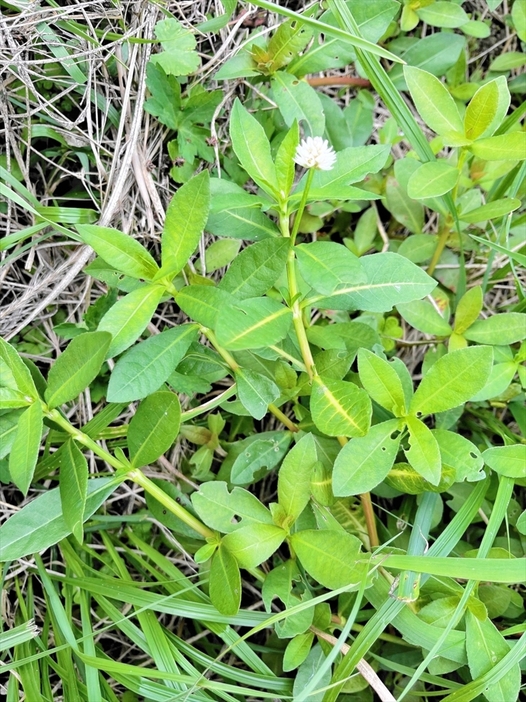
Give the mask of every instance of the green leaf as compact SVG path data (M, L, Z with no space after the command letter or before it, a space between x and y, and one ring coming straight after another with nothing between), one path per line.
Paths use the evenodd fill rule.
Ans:
M393 467L385 479L385 483L389 486L403 493L410 495L419 495L426 492L433 492L440 493L448 490L455 481L456 471L450 466L443 466L441 473L440 480L436 486L426 480L413 468L408 463L402 462L397 462Z
M266 72L271 74L290 63L293 58L298 54L303 51L309 42L312 35L312 30L307 26L301 22L293 21L286 21L280 24L268 44L266 51L269 58L268 64Z
M150 395L141 402L129 425L127 435L127 441L131 463L136 468L152 463L168 450L175 440L179 431L181 410L178 398L174 393L166 391L160 391Z
M472 481L477 481L486 477L482 471L484 461L481 453L477 447L470 441L460 434L445 430L438 429L434 429L433 434L439 446L441 457L443 471L452 468L455 474L455 482L461 482L465 480Z
M499 396L505 392L519 369L520 374L520 369L514 361L508 361L501 363L496 363L492 369L487 383L482 390L475 394L471 399L474 402L479 402Z
M500 125L507 113L510 103L510 95L507 85L507 80L503 75L485 84L479 88L469 103L467 107L464 119L465 133L469 139L478 139L491 136Z
M103 317L98 326L98 331L109 332L113 337L105 358L111 358L119 354L135 342L145 329L152 317L165 291L163 287L155 285L147 285L132 292L119 300Z
M87 244L106 262L119 271L133 278L149 280L154 278L159 269L154 259L142 245L135 239L115 229L93 225L77 225L76 229L83 241Z
M436 287L437 283L421 269L406 258L395 253L388 252L364 256L359 260L366 275L366 282L345 287L329 297L310 299L309 303L314 304L323 309L356 309L374 312L385 312L391 310L395 305L421 298L428 294Z
M436 361L423 378L413 397L410 407L410 413L420 413L425 415L445 411L459 406L467 401L486 385L491 369L493 360L493 351L488 345L478 347L471 347L450 352Z
M237 614L240 605L242 592L240 571L236 559L224 545L220 545L214 554L212 559L209 577L209 586L210 598L212 603L220 613L227 615L232 615Z
M331 295L342 288L366 281L366 277L359 259L344 246L334 242L326 242L316 241L311 243L298 245L295 249L301 274L304 279L315 291L324 295Z
M151 63L161 66L167 74L176 76L187 75L197 70L200 65L200 59L196 49L196 39L191 31L184 28L182 24L174 18L158 21L155 27L155 34L163 49L162 53L154 54L149 58Z
M162 332L149 338L131 349L118 360L112 372L108 386L107 397L108 402L130 402L142 399L158 389L165 382L184 356L190 345L197 337L198 329L196 325L186 324Z
M312 643L314 639L314 632L308 632L306 633L297 635L288 643L283 656L283 671L288 672L295 669L303 663L307 657L311 649Z
M483 292L481 286L475 286L466 292L460 299L457 305L455 316L454 331L458 334L463 334L473 323L478 317L482 309L483 303Z
M190 285L182 288L176 295L176 301L179 306L190 318L203 325L211 329L215 329L220 311L231 307L234 301L227 292L213 285Z
M69 439L59 450L60 456L60 482L59 489L64 519L71 532L78 542L82 544L83 536L83 526L88 484L88 465L85 457L73 439Z
M421 203L409 197L406 188L394 178L388 175L386 182L386 207L393 217L415 235L419 235L422 231L424 223L424 207ZM400 250L407 240L407 243L411 242L414 237L410 237L400 245L399 254L406 255ZM431 235L425 235L427 239L431 242Z
M371 402L366 392L350 382L314 376L310 405L314 423L319 430L329 436L340 436L355 437L364 436L369 429L372 409Z
M411 466L421 475L433 485L438 485L441 477L441 458L438 444L430 429L418 418L410 415L406 418L407 426L409 433L409 449L405 451L406 458Z
M482 457L485 463L493 470L501 475L513 478L526 478L526 445L520 444L504 446L490 448L483 452Z
M280 468L278 479L278 502L284 509L288 517L295 521L299 516L309 501L311 490L311 479L314 466L317 461L316 445L312 434L308 433L302 437L287 455Z
M354 583L358 584L362 579L364 563L357 563L360 553L360 542L358 538L344 531L323 530L303 530L295 533L290 537L291 545L305 570L319 583L329 589L337 589Z
M0 360L12 374L13 383L21 393L31 399L37 399L38 393L30 373L27 367L22 360L13 346L0 337ZM1 384L7 386L6 378L7 374L3 369Z
M509 312L505 314L497 314L482 320L475 321L463 332L465 337L470 340L482 344L506 345L521 341L525 338L526 326L526 314L515 312Z
M295 700L304 691L306 687L312 680L314 676L317 676L317 689L309 693L307 698L309 702L322 702L325 692L331 681L331 667L324 665L326 658L325 650L319 644L315 644L308 654L307 658L300 666L294 681L293 692Z
M219 284L219 288L230 293L238 300L259 296L264 294L272 287L283 271L285 267L290 246L288 239L284 238L263 240L244 249L234 261Z
M282 197L286 196L290 193L295 177L295 166L294 157L299 141L299 128L297 122L294 122L286 134L278 148L275 161L278 188Z
M511 11L511 17L516 31L518 36L522 42L526 42L526 10L522 3L515 1L513 4Z
M199 517L211 528L223 533L229 533L251 523L260 523L273 524L272 516L269 510L250 492L240 487L234 487L229 494L227 483L220 481L211 481L201 485L198 491L192 494L192 504Z
M14 484L26 495L29 489L38 457L43 427L43 415L41 402L37 400L20 415L18 422L16 434L9 457L9 473Z
M154 116L163 124L174 130L178 129L183 113L181 109L181 86L177 79L172 75L167 75L163 68L149 61L146 68L147 75L146 80L146 85L151 95L145 102L144 107L145 111Z
M518 131L477 140L469 148L474 155L483 160L492 161L510 160L514 161L526 159L526 132Z
M370 491L383 481L392 467L399 449L401 424L397 418L372 426L366 436L351 439L340 451L334 464L332 488L335 496L345 496L361 494Z
M279 237L280 231L271 219L261 212L262 199L248 193L234 183L222 179L212 178L210 182L212 199L210 212L206 226L207 231L217 236L224 236L228 233L229 237L257 241L271 237Z
M205 266L207 274L211 273L230 264L235 259L239 252L242 243L237 239L230 239L221 239L212 243L205 251ZM199 268L201 271L201 262L199 261Z
M437 336L448 336L452 333L452 329L448 323L444 318L428 300L415 300L415 301L397 306L397 310L404 320L409 323L412 327L426 334L431 334Z
M490 671L500 660L510 652L510 646L490 619L486 617L481 621L468 607L466 614L466 649L471 677L475 679ZM519 699L521 684L521 673L520 666L517 662L497 683L484 688L484 697L490 702L503 702Z
M233 149L242 166L255 183L261 187L264 191L271 195L275 195L277 182L276 169L272 159L269 141L262 126L242 105L240 101L236 99L231 113L230 128L230 134Z
M451 2L447 2L443 0L438 0L426 6L420 7L416 9L416 13L421 20L432 26L444 28L457 28L462 26L469 21L469 17L461 6Z
M217 322L216 331L218 343L225 348L236 350L251 349L270 346L275 344L286 336L292 322L292 313L290 309L270 298L252 298L240 302L228 309L221 310Z
M402 55L407 64L420 68L436 76L442 76L455 65L467 43L463 36L449 32L436 32L425 37L412 44ZM404 83L402 66L397 65L392 68L389 73L395 88L404 89Z
M476 223L483 222L487 220L502 217L514 211L520 207L521 203L517 198L505 198L496 200L459 215L459 219L464 222L471 223Z
M285 71L281 71L274 74L271 81L272 93L274 100L278 107L286 124L290 127L296 122L302 122L306 133L311 136L322 136L325 129L325 117L322 105L317 93L308 83Z
M10 388L0 387L0 410L2 410L25 407L31 405L31 398L27 398L18 391Z
M255 419L261 420L266 414L268 409L268 405L279 397L280 391L277 385L267 377L255 371L245 368L238 368L235 373L235 378L237 385L237 391L239 400Z
M460 136L464 136L464 125L460 116L457 105L446 88L439 79L430 73L407 64L404 68L404 74L411 96L420 115L426 124L436 133L446 137L451 134Z
M210 202L210 188L208 171L204 170L186 183L176 192L171 201L168 208L162 235L162 267L154 279L159 280L165 277L172 278L182 270L197 247L207 221Z
M28 555L42 551L57 543L70 534L71 530L63 515L59 487L43 492L8 519L0 528L0 562L15 561ZM88 519L100 506L115 489L122 480L114 478L96 478L89 481L88 486L84 518Z
M232 554L240 566L246 569L254 568L269 558L279 547L285 538L286 532L282 529L272 524L252 524L241 528L225 536L222 541L222 546Z
M344 186L361 181L370 173L376 173L384 166L389 155L390 145L372 145L359 147L350 147L341 151L337 155L337 160L333 168L329 171L317 170L314 175L312 185L309 193L308 200L335 199L335 194ZM299 201L307 178L304 177L292 197L292 201Z
M112 340L111 334L103 331L87 332L74 338L63 353L57 359L48 374L48 384L45 394L46 402L51 409L59 406L74 399L91 384L98 374L104 361Z
M258 471L263 468L270 470L279 464L286 453L291 441L291 432L277 431L279 432L263 432L243 440L238 445L239 452L232 466L230 479L233 484L247 484L251 482Z
M458 169L443 160L442 160L422 164L413 174L409 179L408 184L408 194L411 198L418 199L422 199L441 196L452 190L456 185L459 174Z
M392 364L368 350L361 347L358 353L359 375L363 386L374 401L397 416L403 416L406 411L406 401L401 379Z
M0 413L0 459L2 459L9 454L11 448L16 436L18 421L24 409L14 409L5 413Z

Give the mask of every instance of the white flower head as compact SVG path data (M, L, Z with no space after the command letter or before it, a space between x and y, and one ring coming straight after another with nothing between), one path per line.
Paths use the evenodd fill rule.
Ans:
M314 168L320 170L331 170L334 166L337 157L333 149L329 144L327 140L318 136L314 137L309 137L301 141L296 150L294 161L299 165L305 168Z

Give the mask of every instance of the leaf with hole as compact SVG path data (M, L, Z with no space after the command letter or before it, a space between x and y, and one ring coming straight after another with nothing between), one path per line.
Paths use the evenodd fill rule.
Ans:
M211 481L201 485L198 491L194 492L191 497L193 506L199 517L211 528L223 533L229 533L251 523L258 523L273 524L271 512L251 492L239 487L234 487L229 493L227 483L220 481Z
M400 430L403 426L397 418L372 426L366 436L351 439L340 451L334 464L332 487L335 496L339 497L360 494L370 491L383 481L391 469L396 458L400 443Z
M222 538L222 545L236 560L239 565L246 569L255 568L270 557L279 547L285 538L286 532L279 527L272 524L260 524L245 525Z
M409 448L404 451L408 462L414 469L418 473L433 485L438 485L441 478L441 459L439 446L431 430L418 418L410 415L406 419L407 427L409 434Z

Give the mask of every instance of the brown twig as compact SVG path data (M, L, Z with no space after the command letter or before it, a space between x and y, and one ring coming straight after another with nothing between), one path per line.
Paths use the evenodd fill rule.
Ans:
M312 77L306 79L309 85L314 87L319 86L336 85L362 87L371 87L370 80L352 76L325 76L323 77Z

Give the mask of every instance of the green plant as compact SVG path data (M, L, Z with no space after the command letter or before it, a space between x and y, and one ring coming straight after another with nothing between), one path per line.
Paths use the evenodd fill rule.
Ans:
M525 487L526 441L491 410L508 406L518 427L524 427L524 299L517 269L525 257L517 248L526 143L517 111L507 116L512 98L502 76L485 80L464 105L437 76L452 69L462 49L429 72L413 64L386 72L376 56L394 57L374 42L393 35L398 3L380 0L374 6L333 0L319 17L280 9L289 18L266 40L258 38L221 67L217 79L246 77L259 87L245 103L235 100L228 119L231 148L223 157L224 172L196 168L215 159L207 136L224 94L178 80L199 67L194 37L174 20L162 20L156 33L164 49L149 65L147 111L176 133L168 152L186 162L171 174L182 185L169 201L158 253L120 230L77 221L74 232L59 230L91 247L97 256L85 272L112 288L74 325L57 324L56 331L71 340L44 377L20 345L0 340L0 479L26 494L45 480L58 481L0 526L0 562L11 562L56 546L65 568L50 574L38 556L20 606L21 616L33 610L33 587L41 587L48 607L43 629L55 632L55 659L29 623L0 636L0 646L18 648L4 669L19 671L24 693L45 700L32 673L43 656L79 699L117 699L102 670L138 699L245 699L344 700L365 690L364 679L382 696L386 686L364 658L391 674L403 700L416 684L440 688L443 700L518 699L525 642L523 627L509 624L524 608L516 585L524 579L524 512L511 504L513 487ZM394 116L377 145L364 145L373 130L369 97L361 97L343 111L301 77L355 58ZM480 318L490 277L466 290L464 253L488 249L505 254L520 300L511 311ZM121 534L101 508L126 480L145 490L147 511L196 563L195 578L166 557L167 536L148 542L152 525L127 514ZM477 32L476 21L444 25L444 18L465 17L459 3L404 3L399 29L408 32L419 22ZM154 663L145 668L112 658L96 640L92 606ZM395 317L428 337L419 375L395 354L402 331ZM156 612L195 621L216 638L202 649L160 624ZM83 427L68 420L68 407L97 382L107 401ZM50 222L31 194L3 170L2 193ZM148 466L171 467L166 455L179 437L192 447L177 469L178 485ZM182 322L152 330L154 316L176 305ZM424 124L437 135L430 143L398 91L406 88ZM266 613L242 606L243 589L260 592ZM455 279L439 276L437 266L453 258L460 270ZM272 630L261 655L249 640L264 629ZM393 162L391 146L404 139L410 152ZM438 534L441 517L447 492L452 519ZM380 199L393 218L381 237ZM436 235L422 233L425 217L438 219ZM222 237L203 252L203 231ZM270 115L261 109L262 94L274 100ZM400 499L400 515L390 512L387 499ZM80 612L81 629L70 621L73 607ZM500 616L508 623L502 632L492 621ZM133 622L117 604L132 606ZM227 652L243 665L226 665ZM401 636L384 631L390 622ZM356 665L364 678L350 678Z

